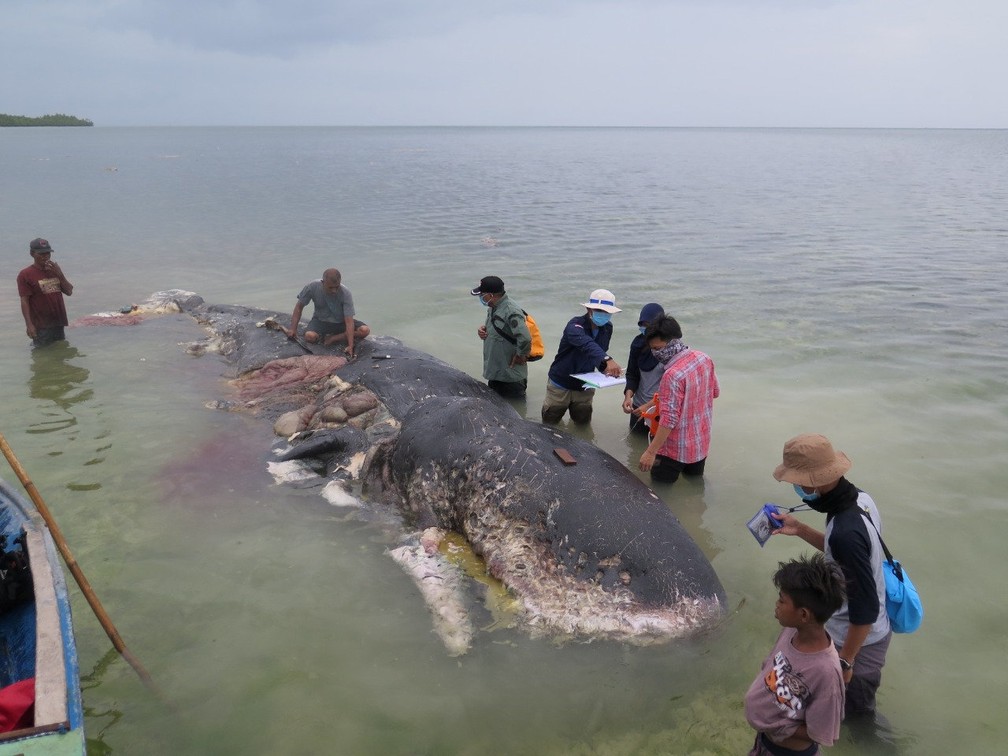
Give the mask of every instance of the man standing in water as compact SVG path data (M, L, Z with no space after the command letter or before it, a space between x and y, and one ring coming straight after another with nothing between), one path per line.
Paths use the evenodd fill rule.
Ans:
M477 333L483 344L483 375L488 381L489 387L501 396L509 398L524 398L527 386L527 361L531 348L531 337L524 313L506 294L503 281L498 276L488 276L481 279L477 287L471 290L471 295L479 297L481 304L487 308L485 324L478 327Z
M639 333L631 343L625 376L626 381L622 406L623 412L630 415L629 423L631 432L646 436L648 432L648 423L633 411L651 401L657 393L664 370L663 366L652 353L645 339L646 326L665 315L664 309L658 303L648 303L641 309L638 323Z
M613 330L611 315L622 311L615 304L615 298L611 290L595 289L589 296L588 301L583 303L587 313L571 319L565 328L560 341L557 354L549 370L545 399L541 410L542 422L550 424L557 424L569 409L572 421L578 424L587 424L591 421L594 389L584 390L584 382L571 375L591 372L596 369L611 377L619 377L623 369L607 352Z
M47 239L37 238L30 242L30 254L33 259L33 264L21 270L17 277L17 285L27 334L35 346L43 346L66 339L64 329L68 322L63 296L72 296L73 286L66 278L58 264L50 258L53 251Z
M783 524L773 533L798 537L825 553L826 558L839 564L847 580L847 601L827 622L826 627L838 651L845 684L845 718L875 714L876 695L892 634L885 607L886 589L882 565L884 557L879 535L881 528L879 513L872 498L847 480L844 475L852 465L844 452L835 451L827 437L816 434L802 434L785 442L782 462L773 472L774 479L792 484L797 495L812 509L826 515L825 532L814 529L787 512L776 515Z
M657 401L659 415L658 426L648 446L639 459L639 469L650 472L652 480L673 484L681 475L702 476L711 441L713 402L721 393L712 358L702 352L691 348L682 342L682 330L677 320L665 315L646 326L644 337L654 357L664 368L659 385Z
M290 339L296 337L303 309L311 301L314 305L313 315L304 333L304 340L310 343L320 343L324 346L345 342L345 353L350 357L354 356L355 345L370 333L369 327L361 321L355 319L355 311L352 295L349 289L341 284L341 272L334 268L325 270L321 279L307 283L299 294L292 315L290 328L284 331Z

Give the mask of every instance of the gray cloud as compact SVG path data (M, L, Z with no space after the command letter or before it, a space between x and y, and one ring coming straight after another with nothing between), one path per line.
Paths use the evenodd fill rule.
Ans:
M99 125L347 124L996 127L1008 127L1008 105L1000 79L1008 61L1002 30L1008 27L1008 5L999 0L855 0L820 2L797 0L385 0L359 1L281 0L0 0L0 88L3 110L27 115L61 111L92 118Z
M103 12L104 22L113 28L143 32L152 38L203 51L226 51L240 54L291 57L307 50L343 45L360 45L398 38L438 34L475 19L534 11L539 14L576 4L578 0L373 0L285 0L208 0L192 3L173 0L132 0L110 6Z

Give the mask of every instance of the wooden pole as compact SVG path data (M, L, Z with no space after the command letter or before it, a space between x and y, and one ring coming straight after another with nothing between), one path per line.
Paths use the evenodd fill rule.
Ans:
M132 667L144 682L153 687L153 682L150 675L144 667L128 649L76 561L56 522L37 489L4 437L0 432L0 449L31 498L47 526L67 566L93 611L115 648Z

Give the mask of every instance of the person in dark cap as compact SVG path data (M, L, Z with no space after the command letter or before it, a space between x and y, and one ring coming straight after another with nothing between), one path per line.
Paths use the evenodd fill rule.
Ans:
M531 350L532 340L523 310L508 298L502 279L496 276L486 276L470 291L470 295L479 297L480 302L486 309L486 322L477 329L477 334L483 342L483 376L487 379L489 387L503 397L514 398L524 398L527 387L527 360Z
M773 534L797 536L824 553L827 559L840 565L847 582L847 599L826 623L826 628L838 651L845 684L845 718L875 714L876 695L892 634L885 606L886 589L882 563L885 555L880 542L881 521L874 500L844 477L852 463L843 452L835 450L828 438L819 434L800 434L784 444L782 463L773 471L774 479L792 484L796 493L811 509L826 515L825 531L819 531L786 512L776 516L783 524Z
M303 309L309 302L314 304L313 315L304 332L304 341L329 346L339 343L345 344L344 351L350 357L354 357L355 345L370 335L370 328L363 322L355 319L355 309L352 295L349 289L342 285L341 272L333 267L324 271L322 278L306 284L299 294L292 315L290 329L283 329L289 338L296 338Z
M17 284L27 336L32 339L34 346L44 346L65 339L64 328L69 324L63 297L73 295L73 285L68 281L60 267L52 258L53 249L45 238L36 238L30 242L29 247L33 263L18 273Z
M625 374L626 381L622 406L624 413L630 414L629 423L631 432L646 436L648 432L648 423L632 411L650 402L658 392L659 385L665 368L652 353L644 337L647 325L666 315L663 307L656 303L648 303L641 309L638 322L639 334L634 337L631 344Z

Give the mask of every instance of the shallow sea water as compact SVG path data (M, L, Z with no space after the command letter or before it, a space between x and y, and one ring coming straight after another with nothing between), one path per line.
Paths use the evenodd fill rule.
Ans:
M792 504L793 492L770 477L785 439L799 432L822 431L855 461L849 479L871 492L882 510L886 540L910 570L927 606L922 630L893 640L880 697L894 745L843 735L832 753L1000 753L1008 741L1002 710L1006 698L1003 534L1008 520L1006 284L1008 133L1001 131L506 129L94 129L0 129L0 323L0 428L58 518L76 556L131 650L145 663L172 706L149 694L110 645L79 593L73 595L90 753L601 754L743 754L751 742L741 698L777 634L770 577L779 562L803 551L802 541L774 538L761 550L744 523L765 501ZM228 392L216 357L189 357L183 345L203 335L189 318L170 316L132 328L71 328L67 346L33 352L26 345L14 284L32 237L47 236L76 291L67 301L72 318L117 309L165 288L188 288L213 301L290 311L299 287L332 264L341 268L364 321L479 377L481 310L466 293L481 276L495 272L542 326L548 352L591 288L610 287L622 307L611 351L624 360L639 307L657 300L681 320L686 342L713 355L722 385L706 477L657 490L711 559L728 592L731 614L721 628L700 638L645 649L609 643L555 645L508 630L486 629L466 657L448 658L410 579L385 553L400 535L392 518L369 522L324 502L315 490L275 485L265 469L272 431L257 419L204 407ZM633 466L644 444L627 435L619 396L602 391L590 430L568 428ZM537 419L548 363L533 365L525 414ZM493 621L477 603L479 625Z

